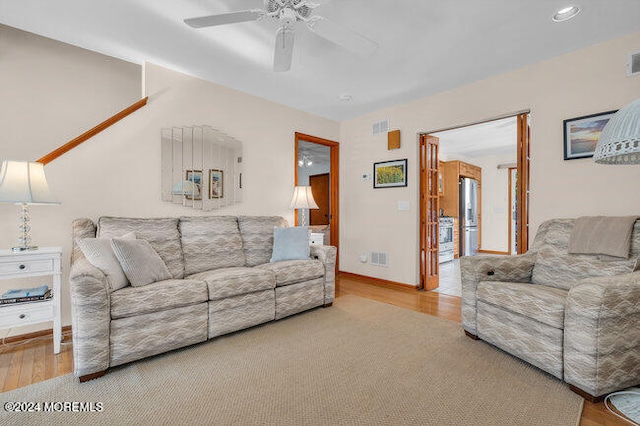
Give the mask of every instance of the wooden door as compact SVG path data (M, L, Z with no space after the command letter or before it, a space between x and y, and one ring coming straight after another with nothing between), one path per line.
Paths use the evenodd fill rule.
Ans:
M309 182L312 189L313 198L320 209L311 209L310 216L310 225L329 225L330 205L330 175L328 173L309 176Z
M439 286L439 203L438 190L439 186L438 177L438 162L439 138L428 135L421 135L420 140L420 281L419 288L425 290L433 290Z

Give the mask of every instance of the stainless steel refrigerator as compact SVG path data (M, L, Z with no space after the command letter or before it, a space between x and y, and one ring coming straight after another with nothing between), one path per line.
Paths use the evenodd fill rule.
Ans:
M460 196L459 198L460 202L460 256L472 256L477 254L479 245L478 242L478 182L470 178L460 178L459 184Z

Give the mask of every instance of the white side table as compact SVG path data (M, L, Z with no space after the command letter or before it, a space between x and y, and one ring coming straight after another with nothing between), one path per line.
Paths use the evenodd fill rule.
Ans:
M310 233L310 245L324 245L324 234L322 233Z
M62 247L45 247L31 251L15 252L11 250L0 250L0 279L8 279L47 276L52 276L53 285L51 299L44 301L28 302L4 305L0 305L0 328L10 328L18 326L35 324L49 321L53 321L53 330L54 352L59 354L62 336L60 299L61 295L61 267Z

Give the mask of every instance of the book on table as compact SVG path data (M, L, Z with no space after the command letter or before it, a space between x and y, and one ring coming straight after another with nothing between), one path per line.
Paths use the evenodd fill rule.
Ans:
M40 292L35 294L27 292L27 295L22 295L18 297L7 297L5 296L13 293L8 292L4 294L0 299L0 306L9 305L19 303L32 302L36 302L51 299L52 295L51 289L47 289L44 293L40 294Z

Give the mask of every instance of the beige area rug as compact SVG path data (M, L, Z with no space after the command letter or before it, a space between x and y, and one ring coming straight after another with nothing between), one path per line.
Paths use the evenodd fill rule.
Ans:
M315 310L114 369L102 378L81 384L71 374L0 395L1 401L102 403L102 412L68 412L0 413L0 424L121 425L127 424L180 425L536 425L578 425L583 400L560 381L480 341L474 341L464 336L459 324L382 303L353 296L338 298L332 308Z

